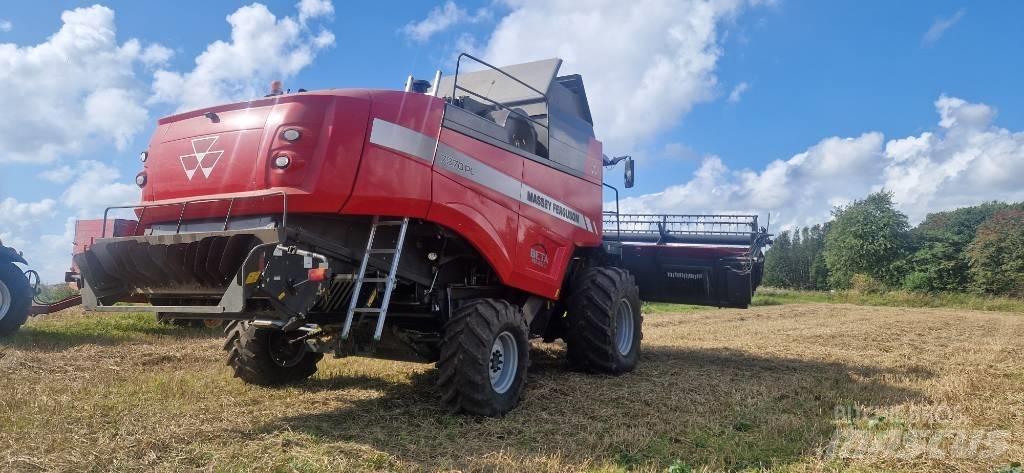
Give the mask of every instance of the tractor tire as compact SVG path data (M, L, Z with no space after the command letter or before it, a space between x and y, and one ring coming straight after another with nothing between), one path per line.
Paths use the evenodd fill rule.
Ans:
M224 332L227 339L223 349L228 352L227 364L233 368L234 376L247 383L265 386L275 386L299 382L313 375L317 369L317 363L323 358L323 354L307 351L305 344L290 344L288 338L299 335L278 330L253 327L248 321L233 321L226 326Z
M576 278L568 300L568 310L565 338L569 362L575 369L617 375L632 371L638 363L642 333L642 318L639 291L634 278L628 271L613 267L595 267L587 269Z
M529 355L528 329L520 308L503 300L493 299L476 299L467 302L454 312L450 321L445 324L440 359L437 364L439 372L438 385L441 395L442 404L452 412L494 417L501 417L518 405L525 386Z
M32 301L32 291L28 281L20 269L12 263L0 263L0 336L6 336L14 333L24 324L28 317L28 311Z

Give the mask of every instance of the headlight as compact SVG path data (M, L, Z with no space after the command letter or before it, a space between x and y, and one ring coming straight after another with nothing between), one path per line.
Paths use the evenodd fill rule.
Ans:
M273 162L274 167L281 169L287 168L290 164L290 157L282 155L275 158Z
M146 151L144 151L139 154L139 158L140 162L144 163L147 161L148 157L148 152Z
M137 175L135 180L137 185L141 188L145 186L147 182L147 176L144 172Z
M301 131L294 129L287 129L282 132L282 138L289 142L293 142L298 140L301 136Z

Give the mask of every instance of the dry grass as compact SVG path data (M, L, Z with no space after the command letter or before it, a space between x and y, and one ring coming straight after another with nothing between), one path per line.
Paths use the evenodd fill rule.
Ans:
M148 315L88 316L71 311L30 322L15 339L0 342L0 471L409 471L432 470L493 471L663 471L674 463L675 470L876 471L905 470L991 471L1024 457L1024 362L1020 350L1024 316L1003 313L807 304L758 307L750 310L706 310L680 314L656 313L646 317L643 361L635 373L613 378L568 372L560 345L535 345L526 398L520 407L504 419L453 418L439 410L431 366L365 359L324 360L316 377L296 387L270 389L247 386L230 377L215 333L157 326ZM874 454L856 458L830 458L825 449L840 423L833 419L836 406L871 406L886 419L857 420L855 428L891 431L905 428L1010 432L1009 446L995 457ZM939 409L956 414L923 426L904 414Z

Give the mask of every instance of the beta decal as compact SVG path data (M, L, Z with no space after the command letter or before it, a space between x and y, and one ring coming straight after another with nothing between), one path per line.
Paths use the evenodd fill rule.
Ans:
M538 244L534 245L530 248L530 254L531 262L536 266L543 268L547 268L550 262L548 255L545 248L542 245Z

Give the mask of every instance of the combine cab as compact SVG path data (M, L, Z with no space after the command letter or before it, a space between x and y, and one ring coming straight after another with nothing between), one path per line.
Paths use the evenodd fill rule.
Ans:
M557 74L562 61L554 59L499 68L462 54L455 75L430 82L409 80L405 91L335 90L289 94L204 109L161 119L148 149L140 155L142 202L128 207L140 223L132 236L99 239L75 260L82 273L84 306L93 311L140 311L121 302L147 302L149 310L182 318L226 320L228 363L243 381L266 385L299 381L313 374L322 355L361 355L437 362L442 403L453 411L502 416L519 402L529 361L529 338L565 339L570 363L582 370L615 374L631 371L638 361L641 336L641 299L745 307L759 278L761 245L766 238L754 220L741 239L688 241L667 226L661 236L645 219L673 219L669 216L602 215L603 168L612 164L596 138L582 77ZM477 72L459 73L465 61L477 62ZM632 181L632 161L627 159L627 187Z

